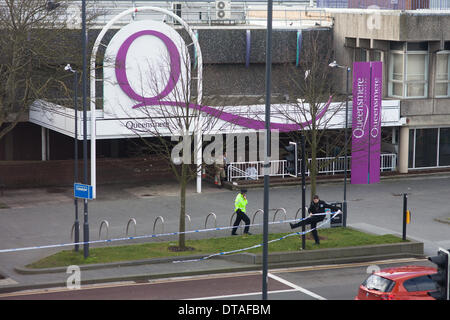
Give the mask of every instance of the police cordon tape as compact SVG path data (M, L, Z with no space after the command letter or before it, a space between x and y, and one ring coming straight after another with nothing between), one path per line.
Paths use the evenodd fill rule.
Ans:
M209 255L202 258L185 260L181 260L173 261L173 263L194 262L202 261L206 260L215 256L219 256L224 255L241 252L257 248L263 246L263 243L262 243L249 247L225 252L221 252ZM304 232L295 232L284 236L277 239L275 239L268 241L268 244L282 240L292 236L299 235L304 235L316 229L317 229L326 223L328 221L325 221L320 224L316 225L316 227L308 230ZM338 211L330 214L334 214L329 219L333 219L336 215L341 213L342 212ZM314 214L317 215L326 215L327 213L323 214ZM304 219L300 219L301 222ZM299 221L297 220L299 219L295 220L293 221ZM284 221L287 222L291 222L289 221Z
M234 228L234 226L229 226L227 227L218 227L206 229L202 229L186 231L182 232L176 232L157 234L128 237L110 239L89 241L87 242L78 242L59 244L48 245L28 247L18 248L4 249L0 249L0 253L6 253L33 250L54 248L71 246L78 245L92 244L107 243L121 241L142 239L151 238L155 238L165 236L170 236L184 234L207 232L213 231L228 230ZM277 221L269 222L269 225L279 224L291 222L299 222L304 220L309 217L304 218L287 220L281 220ZM314 214L317 215L330 215L332 220L337 214L342 213L340 211L325 213ZM261 226L263 224L250 224L249 227ZM221 255L224 253L214 254L215 255ZM238 226L239 229L245 226ZM232 253L235 251L231 251L228 253ZM290 236L290 235L283 237L284 238ZM315 229L311 229L310 232ZM299 234L295 233L291 235Z

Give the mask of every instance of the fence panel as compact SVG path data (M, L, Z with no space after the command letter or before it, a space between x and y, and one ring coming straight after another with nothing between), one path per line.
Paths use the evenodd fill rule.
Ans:
M248 179L255 180L264 176L264 172L263 161L254 161L252 162L233 162L229 164L227 172L228 174L228 181L232 181L234 179ZM344 173L345 167L345 157L323 157L316 159L317 161L318 174L331 175ZM397 154L381 154L380 161L380 171L395 171L397 164ZM282 177L289 176L286 171L287 165L287 160L275 160L270 162L271 166L269 174L271 176L280 176ZM351 156L347 156L347 172L351 172ZM308 159L308 165L305 172L308 177L310 174L311 159ZM301 163L302 159L298 159L298 168L301 168ZM298 170L298 176L302 175L301 174L300 170Z

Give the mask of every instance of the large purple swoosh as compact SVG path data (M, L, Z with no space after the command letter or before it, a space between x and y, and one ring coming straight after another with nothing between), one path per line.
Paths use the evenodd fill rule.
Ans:
M219 110L208 106L204 106L195 104L189 104L189 108L201 111L206 113L214 117L233 124L252 129L257 130L261 130L265 129L265 122L263 121L248 118ZM285 132L298 131L311 124L313 120L311 120L298 124L292 124L270 123L270 130L277 130L281 132ZM332 97L331 95L329 99L316 118L318 120L323 116L331 103ZM176 105L181 106L185 106L185 104L180 102L164 101L160 101L160 105L168 105L172 106Z

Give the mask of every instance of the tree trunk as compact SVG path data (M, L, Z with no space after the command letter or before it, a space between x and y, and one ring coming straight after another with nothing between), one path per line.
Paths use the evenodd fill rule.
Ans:
M185 237L185 229L186 207L186 189L188 177L188 170L187 166L189 165L183 163L182 166L180 181L180 209L179 226L179 230L180 234L179 235L178 245L181 250L186 248Z
M316 193L316 189L317 167L317 131L315 130L311 130L311 153L310 174L310 179L311 199L310 199L312 202L313 197Z

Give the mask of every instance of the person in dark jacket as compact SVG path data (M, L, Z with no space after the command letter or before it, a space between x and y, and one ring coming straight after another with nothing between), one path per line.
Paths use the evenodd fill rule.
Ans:
M320 199L318 195L314 195L313 200L310 205L308 211L310 213L309 217L304 220L297 223L296 224L290 223L291 229L310 224L311 226L313 236L316 244L320 244L318 233L316 228L317 224L325 219L325 215L322 213L325 213L325 209L329 209L333 212L341 212L340 208L331 205Z

